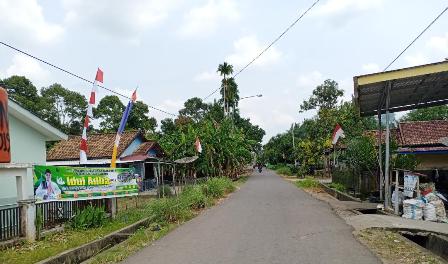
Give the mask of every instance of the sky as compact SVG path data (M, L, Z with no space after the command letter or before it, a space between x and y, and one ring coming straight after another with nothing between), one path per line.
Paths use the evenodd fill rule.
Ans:
M97 66L104 70L104 86L128 95L138 86L138 98L148 104L176 114L182 107L184 101L192 97L205 97L220 86L220 77L216 72L218 65L225 61L232 64L236 72L250 61L315 1L217 0L97 0L93 1L83 0L0 0L0 40L87 78L94 80ZM327 79L336 80L345 92L343 100L350 100L353 93L353 76L381 71L447 6L447 0L321 0L315 7L264 55L237 77L241 97L262 93L263 97L240 100L240 114L266 130L265 143L271 137L312 116L314 111L299 113L299 104L311 95L313 89ZM39 88L57 83L88 96L92 86L0 45L0 79L15 75L25 75ZM440 61L448 57L448 11L390 68L393 69ZM149 114L160 120L170 116L151 109ZM111 92L100 89L98 97L102 98ZM217 93L207 100L211 102L218 97Z

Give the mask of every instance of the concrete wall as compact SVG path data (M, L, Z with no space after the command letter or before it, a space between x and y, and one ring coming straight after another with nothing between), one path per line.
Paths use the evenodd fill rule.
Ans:
M448 154L416 154L417 159L420 161L419 167L418 165L417 170L422 170L443 169L448 169Z
M46 160L46 153L45 140L44 136L21 121L9 114L10 143L11 145L11 163L22 164L28 163L37 164L45 164ZM18 175L14 175L13 171L1 167L0 172L0 207L10 204L14 204L17 200L16 179ZM32 189L32 175L31 179L27 179L28 183Z

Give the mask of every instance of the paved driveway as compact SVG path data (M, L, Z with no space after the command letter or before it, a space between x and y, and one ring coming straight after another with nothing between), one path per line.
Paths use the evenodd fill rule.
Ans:
M363 246L353 237L351 228L341 219L332 212L328 205L313 198L290 183L285 181L271 171L264 170L261 174L257 172L235 193L218 205L208 210L131 257L123 263L193 264L232 263L232 264L267 263L271 264L280 263L288 264L293 263L381 263L370 251Z

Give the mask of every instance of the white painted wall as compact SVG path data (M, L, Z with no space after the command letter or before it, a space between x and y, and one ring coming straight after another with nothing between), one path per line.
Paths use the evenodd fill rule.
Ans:
M11 164L36 164L45 165L46 159L45 137L37 131L11 115L8 114L10 135L11 157ZM14 175L14 171L6 168L1 168L0 179L0 207L9 204L17 202L17 196L16 175ZM27 179L27 184L32 187L32 176L31 179Z

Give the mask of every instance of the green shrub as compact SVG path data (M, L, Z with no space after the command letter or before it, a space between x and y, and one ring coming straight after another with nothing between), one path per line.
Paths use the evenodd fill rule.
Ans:
M104 207L96 207L89 205L89 206L85 208L82 210L78 210L74 217L73 217L69 223L70 226L75 229L86 229L90 228L99 227L103 225L107 220L106 211L105 213Z
M170 186L166 185L160 185L158 189L158 192L160 196L169 197L170 197L174 194L172 194L172 190Z
M302 188L315 188L319 187L319 183L318 181L311 177L307 177L303 180L300 180L296 182L297 187Z
M279 168L275 171L279 174L290 176L292 176L293 175L291 169L288 167L284 166Z
M196 186L191 186L191 185L185 187L179 197L182 203L184 203L191 208L194 209L204 208L208 203L208 200L202 189L202 187L198 185Z
M215 198L219 198L224 196L227 193L231 192L235 190L235 186L233 182L228 178L224 177L215 177L213 178L209 178L202 186L202 190L207 196Z
M149 209L152 215L154 221L161 223L165 223L172 222L181 221L189 219L192 215L190 208L178 198L162 198L156 200L149 205Z
M345 186L343 184L337 183L336 183L333 182L329 184L329 187L336 190L341 192L345 192L346 190Z
M306 176L308 171L306 167L304 166L299 166L296 174L297 177L302 178Z

